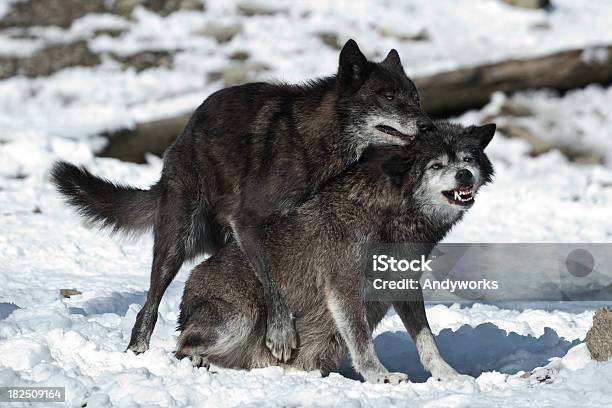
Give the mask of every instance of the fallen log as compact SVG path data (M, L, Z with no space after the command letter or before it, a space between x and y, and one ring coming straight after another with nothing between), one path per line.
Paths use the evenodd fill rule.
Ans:
M448 116L481 107L487 103L492 93L498 91L509 93L526 89L549 88L562 91L583 87L592 83L608 84L612 82L612 46L606 46L564 51L545 56L526 59L515 59L479 66L462 68L415 79L425 110L434 116Z
M174 117L138 124L132 129L124 129L114 133L105 136L109 138L109 142L103 151L99 153L99 156L117 158L124 161L140 163L145 163L145 154L149 153L162 156L164 152L182 130L190 118L191 112Z
M564 51L545 56L522 59L514 59L478 66L461 68L428 76L418 77L414 80L420 92L424 109L434 117L446 117L484 106L489 100L491 93L498 91L509 93L527 89L547 88L563 91L583 87L592 83L608 84L612 82L612 45ZM109 135L109 144L101 155L129 161L144 162L145 153L162 154L187 123L190 113L176 117L139 124L134 129L128 129Z

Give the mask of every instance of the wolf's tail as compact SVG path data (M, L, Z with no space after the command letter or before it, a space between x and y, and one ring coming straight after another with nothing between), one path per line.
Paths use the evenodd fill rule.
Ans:
M108 227L114 231L135 232L143 232L153 225L160 195L159 184L154 185L148 191L114 183L108 180L95 176L85 169L63 161L55 162L51 172L51 180L70 205L76 208L81 215L103 227Z

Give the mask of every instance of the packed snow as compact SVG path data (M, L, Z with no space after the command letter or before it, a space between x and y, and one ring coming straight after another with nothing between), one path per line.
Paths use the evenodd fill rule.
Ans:
M185 266L164 297L150 350L140 356L124 352L135 317L147 294L152 237L128 238L92 230L65 205L48 181L50 165L58 158L85 165L96 174L145 188L158 179L162 160L150 155L142 166L95 156L107 141L99 135L143 121L190 111L222 84L207 82L206 73L229 66L229 54L248 49L251 59L271 67L261 77L300 80L335 71L338 51L321 43L318 33L335 32L341 42L353 36L368 55L382 57L391 47L397 48L409 74L427 73L480 62L612 42L612 6L602 2L555 0L553 12L516 9L495 0L475 1L469 4L448 1L330 2L257 2L262 7L281 10L270 15L239 17L235 2L207 1L207 12L177 12L165 18L139 8L133 21L106 15L85 16L66 30L54 27L36 29L51 42L87 38L92 49L127 54L147 49L179 50L173 69L123 70L110 60L97 67L65 69L49 77L30 79L17 76L0 82L0 356L0 386L66 386L68 406L108 407L263 406L546 406L612 406L612 362L592 362L584 343L597 302L525 303L428 303L427 314L443 355L459 371L476 377L473 381L442 383L429 379L418 361L415 348L396 314L390 313L374 331L376 351L387 368L408 373L412 382L395 386L367 384L359 381L348 360L330 377L272 367L248 372L214 367L209 372L173 358L179 300L191 265ZM497 170L494 183L482 190L473 209L448 237L446 242L612 242L610 207L612 200L612 88L592 86L561 96L542 91L521 93L511 98L529 106L536 113L519 121L554 142L577 143L602 153L607 160L603 165L576 165L556 150L531 158L528 143L498 134L487 150ZM196 33L211 22L242 25L242 31L223 45ZM508 96L494 95L488 106L456 118L464 124L479 123L495 115ZM43 44L9 38L0 33L0 54L27 54ZM121 37L90 37L97 28L127 28ZM397 36L409 36L426 30L430 41L398 41ZM73 288L83 293L65 300L58 295L61 288ZM399 32L383 32L387 26Z

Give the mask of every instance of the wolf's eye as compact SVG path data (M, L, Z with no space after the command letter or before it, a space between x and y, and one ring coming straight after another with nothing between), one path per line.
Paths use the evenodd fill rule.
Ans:
M430 166L430 169L437 170L441 169L444 166L440 163L435 163Z
M473 161L473 158L468 156L469 157L464 157L463 160L464 162L469 163Z
M384 95L383 93L384 98L390 101L392 101L394 99L394 95L389 93L385 93Z

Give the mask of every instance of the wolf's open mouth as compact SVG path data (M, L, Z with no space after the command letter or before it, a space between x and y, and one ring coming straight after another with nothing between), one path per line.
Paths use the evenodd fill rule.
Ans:
M388 134L392 136L398 137L403 139L414 140L415 136L414 135L410 135L403 133L392 127L384 125L379 125L375 126L375 128L380 131L384 133Z
M446 197L448 201L452 204L463 206L468 206L473 204L474 202L473 186L462 186L455 189L441 192Z

